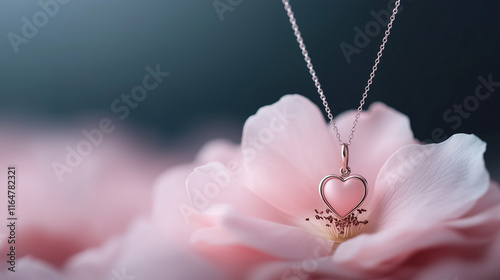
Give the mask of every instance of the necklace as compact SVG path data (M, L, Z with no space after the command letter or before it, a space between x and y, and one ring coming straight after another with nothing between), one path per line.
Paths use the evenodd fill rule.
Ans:
M356 209L359 214L367 210L362 209L358 209L366 199L368 192L368 184L365 178L360 175L351 175L351 170L348 165L349 157L349 150L348 148L352 141L358 120L369 91L384 49L400 4L400 0L395 1L395 6L390 17L379 51L362 96L347 142L343 142L337 127L325 96L307 51L290 5L288 0L282 0L290 22L308 69L324 107L324 109L331 124L339 145L341 145L341 151L342 165L340 169L340 175L328 175L323 178L319 185L319 193L321 198L328 208L326 213L329 214L329 210L339 218L341 226L336 228L341 232L347 227L349 227L348 223L352 222L357 226L358 221L354 217ZM316 218L319 219L317 214Z

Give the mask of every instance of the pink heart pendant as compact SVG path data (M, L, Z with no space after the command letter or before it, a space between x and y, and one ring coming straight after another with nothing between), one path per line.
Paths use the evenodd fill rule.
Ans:
M334 175L327 175L321 182L319 188L320 196L324 202L332 212L342 219L346 217L358 208L364 201L367 195L367 182L365 178L359 175L352 175L347 177Z

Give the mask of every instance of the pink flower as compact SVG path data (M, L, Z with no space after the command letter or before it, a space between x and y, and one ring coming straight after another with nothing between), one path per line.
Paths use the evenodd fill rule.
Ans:
M1 254L0 279L27 280L39 279L56 280L97 280L164 279L167 274L176 279L183 277L199 279L208 274L219 280L218 272L205 260L175 243L166 239L150 221L153 183L161 171L170 166L178 159L151 148L140 148L137 141L130 141L131 135L117 132L105 135L103 141L70 172L63 175L63 182L59 181L51 166L54 161L66 164L67 146L74 148L86 137L77 129L82 127L93 128L89 125L66 129L49 127L37 128L20 126L16 128L2 125L0 143L3 150L0 159L7 180L7 166L13 165L17 166L16 213L17 221L15 245L7 242L10 232L4 223L0 231L0 248ZM16 246L15 273L7 269L12 266L7 261L10 246ZM0 200L3 221L7 221L7 200L6 195Z
M207 146L193 165L180 167L165 174L157 181L153 219L162 229L163 234L187 246L219 267L231 279L496 279L500 274L500 192L498 186L490 181L482 158L486 144L473 135L457 134L441 144L420 145L413 137L408 118L380 103L375 104L362 114L351 147L350 166L354 173L363 175L368 181L369 195L362 207L367 212L357 212L348 227L338 227L328 217L325 206L318 193L318 184L326 174L338 173L341 164L340 149L330 127L326 125L321 111L303 96L284 96L278 103L262 108L245 123L241 147L225 143L213 143ZM352 110L336 118L341 135L347 136L354 117ZM201 165L190 174L194 165Z
M29 256L41 259L56 267L63 265L71 256L89 247L96 246L113 236L124 233L133 218L149 216L150 208L132 202L139 200L147 204L151 199L151 186L159 170L160 158L149 157L146 150L140 151L124 137L117 133L105 135L101 143L68 172L64 174L60 183L52 167L54 161L66 165L67 147L76 149L77 144L86 139L84 135L76 129L63 130L59 128L47 127L43 129L25 127L21 128L4 127L0 146L5 150L0 161L5 168L9 165L17 165L18 173L17 177L18 183L16 191L17 208L15 214L20 220L17 235L17 242L24 245L17 248L18 258ZM2 198L0 205L3 209L7 209L6 200ZM7 242L1 241L2 256L5 251ZM2 217L6 220L7 211L2 211ZM1 262L2 270L7 263ZM87 129L93 128L86 124Z
M78 253L68 260L62 268L55 268L47 264L44 260L28 256L18 260L15 273L5 270L0 271L0 279L25 280L43 279L48 280L122 280L145 279L152 280L175 279L224 279L220 272L214 268L205 260L175 243L165 239L158 229L149 220L140 220L133 223L127 232L122 236L111 239L98 247L88 249Z

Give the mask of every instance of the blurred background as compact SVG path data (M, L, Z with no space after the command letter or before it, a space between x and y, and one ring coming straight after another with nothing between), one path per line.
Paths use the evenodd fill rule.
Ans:
M37 126L41 125L72 126L77 123L96 124L103 117L110 118L118 131L133 129L137 138L146 138L161 146L168 146L177 151L184 149L192 156L202 143L212 138L223 137L238 141L244 121L260 107L275 102L284 94L300 93L320 105L319 99L296 42L281 1L218 0L214 1L191 0L187 1L155 0L130 1L4 0L0 3L0 119L2 124ZM401 12L397 18L366 104L381 101L409 116L416 138L428 142L439 142L457 132L474 133L488 143L487 166L495 179L500 180L500 85L499 51L500 47L499 1L459 1L403 0ZM310 55L334 114L357 107L385 30L381 25L392 1L302 1L291 3ZM150 81L158 86L142 95L140 102L127 103L121 95L131 93L151 71L169 72ZM75 130L80 131L86 127L75 126Z

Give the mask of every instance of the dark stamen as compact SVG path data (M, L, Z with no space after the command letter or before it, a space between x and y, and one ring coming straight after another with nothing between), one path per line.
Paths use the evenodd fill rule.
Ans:
M345 230L355 226L356 228L348 230L351 232L354 231L354 234L359 231L359 227L368 223L368 220L358 220L358 216L368 211L364 209L358 209L345 217L344 219L337 218L330 214L334 212L327 208L325 211L319 211L315 208L314 210L317 215L314 216L316 220L320 221L321 220L325 221L323 225L326 227L331 228L333 227L334 229L332 232L330 229L330 233L336 235L342 235L346 234L347 230ZM306 218L305 221L310 221L310 218ZM345 238L346 236L341 237Z

